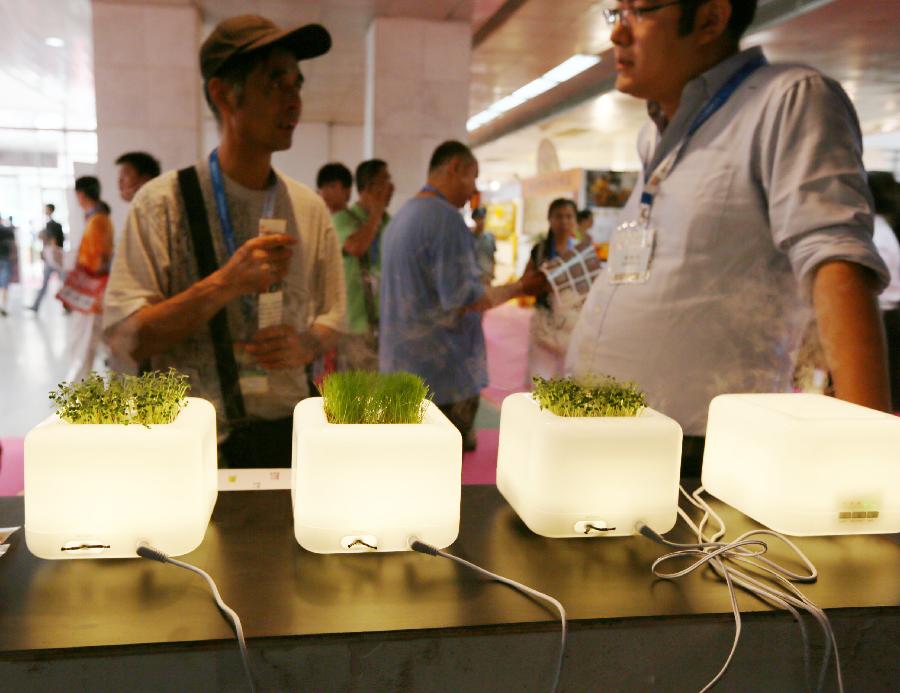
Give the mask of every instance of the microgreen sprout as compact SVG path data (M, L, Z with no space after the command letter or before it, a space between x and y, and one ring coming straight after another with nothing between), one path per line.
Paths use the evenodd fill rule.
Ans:
M420 377L406 372L388 373L377 373L365 371L348 371L334 373L325 378L320 389L324 399L324 410L329 423L399 424L422 423L429 394L427 386Z
M647 406L645 394L633 383L621 383L611 377L592 377L578 381L571 378L552 379L548 380L538 377L533 378L534 386L532 395L542 409L547 409L558 416L569 417L635 417Z
M99 373L92 373L85 379L79 382L62 382L49 396L54 403L60 419L72 424L141 424L146 425L172 423L186 403L186 394L189 388L187 377L170 368L166 373L155 371L138 376L115 373L110 373L105 380Z

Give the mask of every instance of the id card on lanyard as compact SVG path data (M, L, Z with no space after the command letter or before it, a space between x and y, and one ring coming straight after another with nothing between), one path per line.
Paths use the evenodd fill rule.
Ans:
M661 185L668 177L691 138L707 120L721 108L747 78L759 68L767 64L766 58L760 54L741 68L709 99L691 123L685 136L646 179L641 197L638 218L621 224L614 231L610 239L607 277L610 284L643 283L649 280L657 233L655 226L651 222L653 203Z
M283 323L283 292L280 285L275 285L267 292L259 295L256 299L251 296L242 296L241 303L242 312L248 325L252 326L257 322L256 329L262 329ZM217 150L213 150L208 159L218 215L224 243L229 258L236 252L234 232L229 213L222 174ZM243 349L241 344L237 343L236 355L239 368L239 378L242 394L263 394L269 391L268 373L259 367L254 358ZM259 226L259 235L281 234L286 232L286 219L273 219L277 182L267 190ZM245 335L248 339L253 335Z

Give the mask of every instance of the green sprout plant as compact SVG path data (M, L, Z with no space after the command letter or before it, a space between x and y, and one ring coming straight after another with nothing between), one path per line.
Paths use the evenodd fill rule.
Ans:
M171 368L166 372L153 371L140 376L112 373L105 379L100 374L92 373L85 379L79 382L62 382L49 396L54 403L60 419L73 424L140 424L147 426L154 424L167 424L173 422L187 402L186 397L189 386L186 376Z
M537 401L541 408L563 417L637 417L647 405L645 394L632 382L621 383L612 377L606 376L577 381L571 378L545 379L538 377L534 378L533 398Z
M325 378L321 387L326 418L329 423L382 424L409 424L422 422L429 397L428 387L420 377L407 372L377 373L365 371L347 371L334 373Z

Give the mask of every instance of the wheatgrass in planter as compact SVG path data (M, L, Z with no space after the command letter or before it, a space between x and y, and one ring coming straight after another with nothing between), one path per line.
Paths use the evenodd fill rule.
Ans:
M462 443L459 432L429 399L427 386L418 376L407 373L377 373L354 371L331 374L322 384L322 397L302 400L294 411L294 450L292 468L292 493L296 538L303 548L320 553L407 551L411 535L440 547L447 547L458 535L461 473Z

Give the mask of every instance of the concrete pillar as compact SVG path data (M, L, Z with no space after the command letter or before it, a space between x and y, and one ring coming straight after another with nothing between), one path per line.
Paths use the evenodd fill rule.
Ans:
M440 142L449 139L466 140L466 120L468 115L471 47L471 23L462 21L439 21L405 18L375 18L367 30L366 99L363 158L380 158L387 161L393 174L396 190L392 209L396 210L421 187L425 180L428 161L433 150Z
M98 155L97 174L103 186L103 196L113 209L113 220L118 230L124 223L127 206L118 196L116 158L125 151L140 150L149 152L159 159L164 170L179 168L195 162L201 154L201 120L202 86L198 62L200 39L200 18L196 3L191 0L171 0L164 5L157 2L136 0L113 2L93 0L94 73L97 113Z

